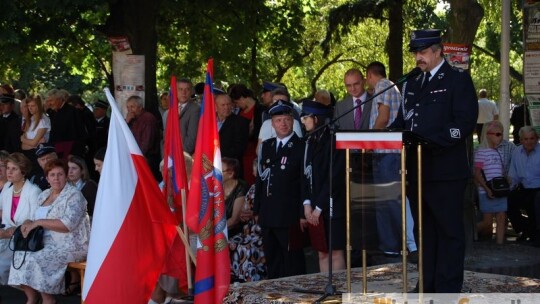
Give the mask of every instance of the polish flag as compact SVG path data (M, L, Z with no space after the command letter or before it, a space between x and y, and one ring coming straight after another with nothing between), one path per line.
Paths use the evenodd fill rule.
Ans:
M83 290L83 298L87 304L117 303L147 303L163 268L165 259L171 247L173 240L177 233L175 216L170 212L165 199L116 103L109 90L104 89L112 109L107 149L98 189L93 219Z

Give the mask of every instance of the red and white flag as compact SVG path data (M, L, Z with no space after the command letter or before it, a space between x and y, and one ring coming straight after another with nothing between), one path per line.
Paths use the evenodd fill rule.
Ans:
M149 299L164 265L165 258L169 252L173 240L176 234L176 220L165 203L165 199L117 105L109 90L104 89L112 109L107 148L96 200L83 289L83 298L87 304L117 303L146 303Z

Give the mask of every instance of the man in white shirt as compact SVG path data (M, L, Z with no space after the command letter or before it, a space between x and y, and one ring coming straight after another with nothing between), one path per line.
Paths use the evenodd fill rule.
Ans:
M481 137L483 125L488 122L495 120L498 120L499 112L496 104L494 101L487 99L487 93L486 89L479 89L479 97L478 102L479 112L477 120L476 131L478 137L478 141L481 142Z

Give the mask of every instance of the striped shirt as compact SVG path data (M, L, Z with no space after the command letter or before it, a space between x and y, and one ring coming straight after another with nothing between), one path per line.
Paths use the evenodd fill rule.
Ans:
M474 159L475 167L480 169L484 171L486 182L496 177L503 176L504 169L502 161L502 156L496 149L490 148L480 148L475 152ZM484 187L478 187L479 192L485 193Z
M390 110L389 117L386 127L393 123L397 116L400 109L402 98L400 93L396 86L392 87L394 88L389 89L380 95L374 98L372 102L373 104L371 110L369 124L369 129L373 129L377 118L379 114L378 108L380 104L387 106ZM389 87L394 85L394 83L387 79L383 78L378 81L375 87L374 92L374 96L385 89ZM375 153L400 153L400 150L391 150L388 149L384 150L376 150Z

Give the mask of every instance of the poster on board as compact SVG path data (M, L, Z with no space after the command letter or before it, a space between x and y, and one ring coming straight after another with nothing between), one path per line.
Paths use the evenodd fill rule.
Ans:
M444 56L447 62L454 67L459 68L465 70L469 69L469 61L471 53L471 48L469 45L461 44L447 43L443 43L443 50Z
M113 49L113 76L115 85L114 92L114 96L122 113L125 117L127 114L126 102L129 97L134 95L142 98L144 105L145 89L144 85L145 83L145 59L144 55L133 55L129 41L127 37L119 36L121 37L109 37L109 42Z

